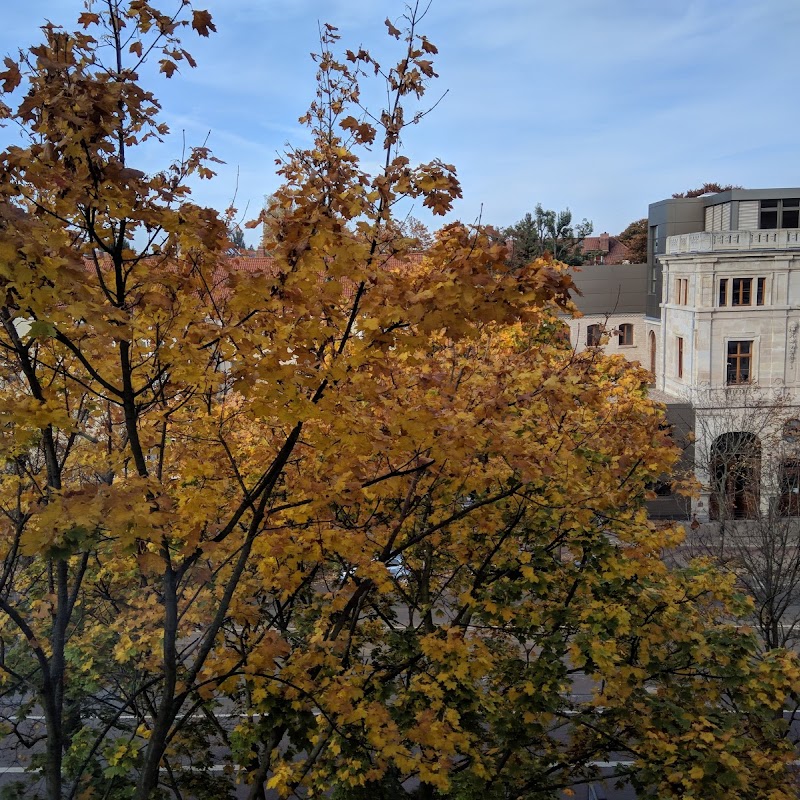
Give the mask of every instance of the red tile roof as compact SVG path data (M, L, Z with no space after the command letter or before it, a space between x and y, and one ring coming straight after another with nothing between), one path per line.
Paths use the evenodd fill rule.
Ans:
M587 255L587 263L620 264L630 259L629 248L618 239L605 232L597 236L589 236L584 239L582 245L582 252Z

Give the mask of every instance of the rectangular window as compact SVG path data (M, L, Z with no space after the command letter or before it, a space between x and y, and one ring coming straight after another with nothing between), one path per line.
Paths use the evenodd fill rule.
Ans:
M759 229L776 229L778 225L779 200L762 200L760 206Z
M781 466L780 481L780 485L779 512L781 516L796 516L800 515L800 461L793 459L783 461Z
M800 198L788 198L780 200L760 200L759 215L759 229L795 229L800 228Z
M752 354L752 341L729 341L727 345L726 382L729 385L734 385L749 384L751 380Z
M752 278L734 278L732 281L732 306L749 306L751 302Z
M800 462L795 459L788 459L781 464L780 483L779 514L783 517L795 517L800 516Z
M678 305L688 305L688 278L675 278L675 296L673 302Z
M684 341L682 337L676 337L677 345L677 377L682 379L683 375L683 357L684 351L683 347Z
M599 346L601 342L601 329L600 325L594 324L587 327L586 345L589 347Z
M753 304L753 278L735 278L731 279L723 278L718 281L718 307L726 307L730 302L730 306L749 306ZM766 303L766 277L757 277L756 282L755 304L760 306Z
M621 346L632 346L634 342L633 337L633 324L626 323L619 326L619 331L618 344Z
M784 199L781 204L781 228L800 228L800 197L793 199Z

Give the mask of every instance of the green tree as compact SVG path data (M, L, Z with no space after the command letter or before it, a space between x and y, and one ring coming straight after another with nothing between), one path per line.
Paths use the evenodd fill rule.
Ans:
M504 238L510 242L511 250L509 262L514 269L548 253L557 260L572 265L582 264L581 245L586 236L590 235L593 228L592 223L585 219L573 225L571 210L567 209L558 212L544 209L541 204L537 204L533 214L527 213L519 222L503 231Z
M621 242L627 246L629 253L629 259L631 263L646 263L648 255L647 247L648 245L648 222L647 217L631 222L617 237Z
M236 250L241 250L245 248L244 231L238 225L233 228L230 234L230 239L232 247Z

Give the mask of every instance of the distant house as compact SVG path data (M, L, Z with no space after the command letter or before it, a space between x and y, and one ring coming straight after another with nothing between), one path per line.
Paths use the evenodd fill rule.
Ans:
M586 264L604 264L613 265L629 263L630 259L629 248L617 238L605 232L597 236L589 236L584 239L581 246L581 250Z

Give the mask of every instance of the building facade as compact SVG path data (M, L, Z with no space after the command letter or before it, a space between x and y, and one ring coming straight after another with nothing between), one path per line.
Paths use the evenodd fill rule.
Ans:
M694 198L671 198L650 205L648 216L648 263L644 265L597 266L575 279L584 296L577 301L584 316L571 323L572 343L578 349L598 344L597 331L605 331L604 348L641 362L653 373L654 393L667 404L668 413L691 409L695 441L690 450L690 467L701 488L690 513L700 521L750 517L765 512L800 514L800 193L800 188L729 190Z
M694 410L694 474L701 487L693 511L699 521L753 517L764 512L796 513L800 457L797 451L800 427L800 357L797 338L800 327L800 188L733 190L696 198L675 198L650 205L647 322L655 341L655 387L676 403L689 403ZM653 294L660 294L657 314Z

